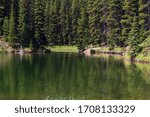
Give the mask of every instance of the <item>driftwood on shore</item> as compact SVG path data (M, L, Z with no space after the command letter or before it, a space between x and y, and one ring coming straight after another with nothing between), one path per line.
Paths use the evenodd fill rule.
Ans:
M108 54L115 55L119 55L123 56L126 52L127 51L116 51L104 50L100 48L90 48L86 49L83 53L87 56L89 56L95 54Z
M99 53L107 54L118 55L122 55L123 57L124 53L125 52L121 52L111 51L99 51Z

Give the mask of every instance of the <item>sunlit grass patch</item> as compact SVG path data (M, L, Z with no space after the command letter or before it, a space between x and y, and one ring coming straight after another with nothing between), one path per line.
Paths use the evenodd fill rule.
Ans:
M78 52L78 47L76 46L50 46L46 48L50 49L52 52Z

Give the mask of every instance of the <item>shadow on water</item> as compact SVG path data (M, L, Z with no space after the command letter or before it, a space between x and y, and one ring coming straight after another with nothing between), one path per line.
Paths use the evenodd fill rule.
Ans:
M21 55L4 54L0 54L0 99L91 99L95 100L108 99L150 99L150 70L149 65L137 64L138 65L126 63L121 59L112 56L108 57L97 57L99 58L81 56L77 54L57 53L53 53L51 54L27 55L19 56Z

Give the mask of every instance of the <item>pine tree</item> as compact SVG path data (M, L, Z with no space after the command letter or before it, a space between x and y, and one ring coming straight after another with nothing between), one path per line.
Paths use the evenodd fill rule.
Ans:
M88 16L89 15L87 9L87 3L88 5L87 1L83 0L81 0L80 7L80 16L78 22L78 34L80 38L84 38L84 37L88 38L89 34L88 29L89 31L89 27Z
M50 42L50 27L51 29L50 24L50 0L46 0L46 4L45 13L45 19L44 28L45 36L48 42Z
M34 12L35 18L34 16L35 20L34 18L35 33L35 39L37 46L36 44L37 48L41 46L41 45L45 45L47 42L44 31L45 16L45 11L44 13L45 9L45 4L46 6L45 0L36 0L35 3L35 8Z
M108 31L107 25L107 21L106 21L108 14L108 0L96 0L94 1L89 1L88 11L89 13L89 29L91 37L90 43L99 44L106 45L107 43L107 31L108 33L107 29Z
M17 31L18 25L18 23L19 19L18 21L19 9L19 0L12 0L14 12L14 16L15 24L15 31L18 38L18 29Z
M14 44L18 42L17 38L15 24L16 26L15 22L15 18L14 11L13 3L12 2L11 9L11 10L9 22L9 32L8 39L10 43Z
M70 7L70 0L62 0L60 12L60 19L61 27L62 37L63 39L62 44L65 44L63 45L68 44L68 43L69 39L68 41L70 31L69 30L69 24L70 26L68 19L69 19L70 9L69 11Z
M67 4L66 7L67 5L66 10L67 10L66 21L67 22L66 25L66 34L67 32L66 36L67 34L66 38L66 42L69 46L72 40L72 19L71 12L72 14L71 9L71 4L72 0L67 0Z
M138 18L139 17L135 16L133 22L131 26L132 26L129 34L128 42L129 44L131 49L129 55L130 53L131 59L134 59L137 55L139 51L140 53L140 49L141 49L139 45L140 41L139 39L140 37L139 23Z
M8 17L6 17L4 18L3 29L3 34L5 41L8 41L9 29L9 21Z
M88 11L89 13L89 29L91 37L90 41L89 39L90 43L94 43L95 40L99 40L100 34L101 36L100 31L100 24L101 26L100 22L101 24L100 19L99 8L103 8L100 6L99 7L99 3L102 2L99 0L94 1L89 1Z
M150 34L150 13L149 15L150 11L150 3L147 2L150 0L139 0L139 20L141 36L140 38L141 42L145 40L143 39L146 39Z
M109 46L113 48L115 45L119 46L123 46L121 40L120 42L121 28L121 22L120 24L121 19L122 9L121 5L121 1L119 0L109 0L109 15L107 19L107 24L109 29L108 36L107 34L109 41Z
M30 21L31 17L30 15L31 9L31 5L30 7L31 3L30 0L20 0L19 5L19 24L18 26L19 36L21 44L22 45L24 46L22 47L29 47L29 45L33 36L31 35L32 29L31 29L33 24L31 24L31 19Z
M130 29L132 24L131 24L133 19L136 14L137 17L138 13L138 0L124 0L123 3L123 13L121 22L122 24L122 31L121 38L122 42L124 42L125 47L127 44L128 46L127 41L129 35Z
M50 42L56 44L60 45L62 41L61 27L60 18L60 5L61 7L60 2L61 1L57 0L52 1L54 0L51 1L50 12L51 12L50 17L51 17L50 22Z
M36 44L35 35L35 26L34 22L35 24L34 18L35 20L35 16L34 13L35 15L34 11L35 5L35 0L31 0L27 1L29 2L28 6L27 10L28 8L28 22L29 32L28 30L29 34L28 32L29 37L28 42L30 39L30 42L29 47L33 47L34 48Z
M79 0L72 0L72 5L71 9L72 13L71 11L72 21L72 39L73 37L72 43L74 40L75 42L78 37L77 28L78 30L78 19L80 15L79 4Z
M65 45L66 41L66 27L67 19L66 21L67 17L66 19L67 13L67 8L66 10L67 5L66 7L67 3L66 4L67 0L62 0L60 12L60 16L61 28L62 35L63 41L62 43Z
M2 36L3 31L2 28L3 30L3 26L4 14L4 1L2 0L0 0L0 36Z
M26 8L25 8L27 4L26 2L28 2L24 0L20 0L19 5L19 27L18 25L19 35L20 41L23 46L25 45L25 42L27 34L27 28L26 19L26 15L27 15L25 11L26 11Z
M85 0L81 0L80 3L80 16L78 22L78 43L77 41L79 48L83 49L83 47L84 49L87 44L88 46L89 32L89 18L88 20L89 16L88 18L89 15L87 10L87 6L88 2Z

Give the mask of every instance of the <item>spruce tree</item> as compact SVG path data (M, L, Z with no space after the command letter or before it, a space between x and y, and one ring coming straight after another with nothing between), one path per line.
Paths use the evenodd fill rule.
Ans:
M133 20L133 22L131 26L132 26L129 34L128 41L128 45L129 43L131 50L130 48L130 53L129 53L132 59L134 59L137 55L139 51L140 53L140 49L141 49L139 45L140 42L139 37L140 39L140 34L139 23L138 18L136 15Z
M25 45L25 40L28 38L26 36L28 35L27 32L26 15L27 15L25 11L26 11L26 8L25 8L27 4L25 3L28 1L24 0L20 0L19 5L19 27L18 25L19 37L20 41L23 46Z
M68 40L68 34L69 36L68 32L69 34L68 30L69 28L68 27L68 22L69 24L68 20L69 14L69 10L68 10L70 6L69 7L70 0L62 0L61 5L60 13L60 17L61 29L62 35L63 41L62 39L62 44L65 44L63 45L67 44Z
M42 45L45 45L47 42L44 31L45 16L45 7L46 3L45 0L36 0L35 3L34 15L34 19L35 33L35 40L37 48L38 48Z
M80 15L79 4L79 0L72 0L72 5L71 9L72 13L71 11L72 23L72 36L73 40L71 41L76 41L76 40L78 37L77 28L78 30L78 19Z
M18 27L19 35L18 33L20 41L20 42L23 47L29 47L30 42L31 42L33 37L32 35L33 31L32 33L32 29L33 23L32 25L33 20L32 22L33 18L32 20L31 16L32 18L31 14L32 10L31 9L31 5L30 7L31 3L30 0L20 0L19 5L19 23Z
M4 1L2 0L0 0L0 36L2 36L3 31L2 28L3 30L3 26L4 14Z
M124 45L127 46L128 44L127 45L127 41L129 34L129 33L131 29L130 30L132 23L133 19L136 14L137 17L138 13L138 0L124 0L123 3L122 8L123 6L123 10L122 14L123 13L121 22L122 26L122 30L121 37L122 42L124 42Z
M66 36L67 34L66 39L66 44L69 44L70 45L72 38L72 19L71 12L72 14L71 9L71 4L72 0L67 0L67 4L66 7L67 5L66 10L67 10L66 21L67 22L66 25L66 34L67 32Z
M35 47L36 43L35 36L34 37L35 33L35 26L34 22L35 24L34 18L35 20L35 16L34 13L35 15L34 11L35 5L35 0L29 0L28 3L28 9L27 7L28 11L28 22L29 32L28 30L29 34L27 34L31 37L27 40L29 41L30 39L30 43L29 47Z
M7 16L4 18L3 29L3 34L5 41L8 41L9 29L9 20Z
M87 3L88 5L87 1L83 0L81 0L80 5L80 16L78 22L78 34L80 38L84 38L84 37L88 38L89 34L88 35L89 31L88 33L89 27L88 17L89 15L87 9Z
M45 14L45 19L44 28L45 36L48 42L50 42L50 27L51 29L50 24L50 0L46 0Z
M17 37L16 30L15 26L16 27L15 21L15 17L13 4L12 2L10 14L9 25L9 32L8 39L10 43L14 44L18 42Z
M146 39L150 34L150 13L149 15L150 11L150 3L148 1L150 0L139 0L139 19L140 29L141 37L140 38L141 42L145 40L143 39Z
M122 42L120 41L121 29L121 22L120 24L122 11L121 1L119 0L109 0L109 14L107 20L107 24L109 29L108 36L107 34L109 41L109 45L110 47L114 47L115 45L119 46L123 46Z
M89 29L91 37L91 39L89 41L90 43L94 43L95 41L96 39L96 41L99 40L100 34L101 36L100 31L100 27L101 23L100 20L100 16L99 12L100 8L103 8L98 4L102 1L101 0L97 0L95 1L89 1L88 7L89 17Z
M89 3L85 0L81 0L80 3L80 16L78 22L78 43L77 41L79 48L84 49L82 48L86 48L84 47L88 44L89 34L89 22L88 17L89 19L88 15L89 16L87 9L87 4Z
M19 8L19 0L12 0L13 6L14 12L13 10L14 14L15 26L15 32L18 38L18 28L17 30L18 26L18 22Z
M51 12L50 15L51 19L50 20L50 42L56 44L60 45L62 41L61 27L60 18L60 5L61 7L60 2L59 0L53 0L51 1L50 12Z
M107 23L106 19L107 21L108 11L108 0L96 0L94 1L89 1L88 11L89 13L89 29L91 37L90 43L99 44L106 45L107 43Z

